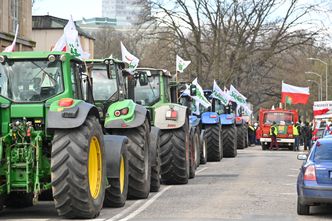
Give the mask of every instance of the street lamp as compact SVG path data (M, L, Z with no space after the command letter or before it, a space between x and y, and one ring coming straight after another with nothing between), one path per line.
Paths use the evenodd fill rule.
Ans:
M328 66L327 62L320 60L322 59L314 58L311 57L306 59L311 60L318 61L324 64L326 68L325 69L326 80L325 78L326 81L326 102L328 99Z
M320 98L318 98L321 102L322 100L322 92L323 94L322 89L323 85L322 84L322 75L319 74L315 72L307 71L309 72L305 72L305 74L312 74L318 76L320 79L320 85L319 83L320 91Z
M320 95L319 91L320 93L319 88L319 83L317 81L313 80L308 80L306 81L311 82L316 84L318 89L317 88L318 94L318 101L320 96Z

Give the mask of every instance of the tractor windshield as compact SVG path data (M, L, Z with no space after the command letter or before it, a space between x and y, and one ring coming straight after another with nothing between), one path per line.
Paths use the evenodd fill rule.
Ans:
M11 60L0 65L0 95L11 100L15 102L38 102L43 101L54 96L63 92L63 83L62 76L61 61L55 61L51 62L47 60Z
M150 106L157 102L159 100L160 96L160 75L158 74L154 74L150 76L149 75L147 85L141 85L138 79L136 79L136 84L134 94L135 92L135 102L145 106Z
M93 96L96 101L104 101L108 100L116 94L118 90L116 74L115 65L110 65L110 78L108 78L106 65L104 64L94 64L92 69L93 87Z
M291 113L279 112L269 112L264 114L264 124L268 124L272 125L273 122L275 122L279 125L291 125L293 121L293 115Z

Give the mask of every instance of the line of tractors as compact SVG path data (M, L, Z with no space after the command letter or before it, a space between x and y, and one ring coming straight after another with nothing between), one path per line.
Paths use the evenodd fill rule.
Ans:
M0 54L0 133L0 208L21 208L31 206L42 200L53 201L59 216L66 218L96 218L103 207L123 207L127 198L138 199L148 198L150 192L158 192L161 184L186 184L190 178L194 178L197 167L209 161L219 161L224 157L236 157L237 150L248 146L246 122L237 114L235 102L224 107L218 100L212 98L210 89L203 92L213 105L209 108L199 107L201 114L194 114L195 103L190 96L181 94L185 84L171 81L172 77L169 71L149 68L139 68L132 72L127 69L124 62L114 59L98 59L83 61L66 52L14 52ZM195 95L195 86L190 86L190 94Z

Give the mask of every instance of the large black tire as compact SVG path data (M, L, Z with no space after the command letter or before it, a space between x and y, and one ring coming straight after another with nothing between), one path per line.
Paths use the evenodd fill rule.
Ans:
M84 123L80 127L72 129L63 129L55 130L52 143L51 164L51 177L53 194L55 206L59 215L66 218L80 218L89 219L98 216L102 207L105 193L106 175L106 162L104 156L104 146L102 129L99 122L95 116L88 116Z
M195 128L195 132L194 139L196 140L195 143L196 144L195 147L195 158L196 168L198 168L200 164L200 159L201 151L200 153L201 148L200 131L198 127Z
M268 145L264 144L265 143L261 143L262 150L267 150L268 149Z
M196 138L195 140L195 128L191 128L190 131L190 136L189 134L190 140L190 150L189 155L190 163L189 174L189 178L191 179L195 177L196 167L196 158L195 160L196 153L196 149L198 145L197 140Z
M244 126L243 125L239 125L238 127L237 125L237 149L244 149L245 147L245 139L244 128L243 130Z
M160 131L158 128L152 127L150 137L150 149L155 148L155 152L154 150L155 155L151 158L154 162L153 166L151 166L151 177L150 192L158 192L160 188L161 179L160 174L161 161L160 160Z
M160 148L161 170L161 178L163 183L168 184L184 184L188 183L189 173L189 163L190 165L189 156L189 126L188 121L186 118L185 123L181 128L170 130L162 130L161 133Z
M248 124L245 124L243 127L244 132L243 130L245 142L245 148L249 147L249 143L248 132Z
M204 129L201 133L200 137L201 147L200 154L201 152L200 157L200 164L206 164L207 162L207 138L205 132L205 131Z
M140 126L136 128L118 129L112 134L128 136L128 149L129 171L129 177L128 198L135 199L146 199L148 196L150 191L151 173L151 163L149 153L150 131L150 127L148 119L146 118L144 123Z
M103 207L112 207L116 208L123 207L125 204L127 198L129 181L129 167L128 156L125 148L121 148L121 155L119 173L119 177L117 178L108 178L108 182L109 186L105 191L105 195Z
M310 206L308 205L301 204L299 199L297 199L297 214L300 215L309 215L310 213Z
M223 153L221 139L221 127L218 123L217 125L206 125L206 129L207 145L207 160L210 161L219 161L222 159Z
M33 193L19 192L12 192L8 195L7 195L5 200L4 205L9 208L22 208L29 207L33 206Z
M224 157L226 157L233 158L237 156L237 129L235 125L234 124L232 125L223 126L222 129L223 147L223 153Z

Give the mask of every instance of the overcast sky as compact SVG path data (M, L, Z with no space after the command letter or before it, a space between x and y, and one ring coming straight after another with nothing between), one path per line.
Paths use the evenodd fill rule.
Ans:
M101 17L101 0L36 0L33 7L32 11L33 15L47 15L47 14L58 17L62 18L67 19L72 15L74 20L81 20L83 16L86 18L97 17Z

